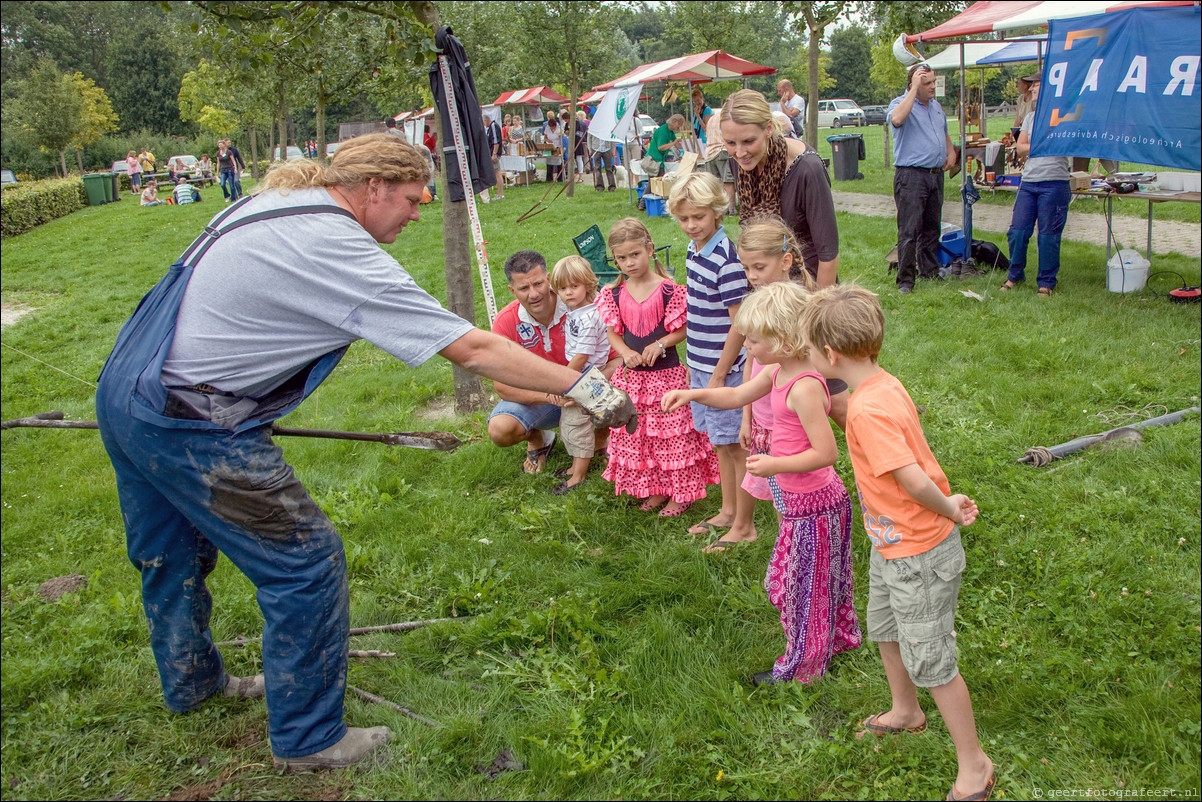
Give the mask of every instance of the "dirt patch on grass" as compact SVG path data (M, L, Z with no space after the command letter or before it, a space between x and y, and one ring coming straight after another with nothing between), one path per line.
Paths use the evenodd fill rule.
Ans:
M427 421L440 421L457 418L454 395L445 395L433 399L416 413L416 418Z
M37 593L44 602L53 602L58 600L68 593L75 593L87 587L88 581L83 575L74 574L57 577L44 582L39 586Z
M35 308L23 304L17 303L3 302L0 306L0 328L6 328L16 323L22 318L34 312Z

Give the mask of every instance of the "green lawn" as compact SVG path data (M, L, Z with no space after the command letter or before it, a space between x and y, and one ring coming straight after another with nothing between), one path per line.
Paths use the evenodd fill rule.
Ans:
M777 657L784 639L761 586L774 535L772 511L760 505L757 544L707 556L684 527L717 508L711 497L686 517L665 522L627 507L597 474L569 498L551 496L552 476L523 476L518 451L494 449L483 434L485 413L431 422L418 414L451 393L451 368L439 359L409 370L369 344L359 343L320 390L283 423L293 426L380 432L441 427L468 442L451 454L339 441L281 439L288 459L345 537L354 626L472 613L476 618L408 633L355 638L354 648L396 651L396 660L352 660L349 682L441 723L436 729L350 697L348 722L394 728L387 761L370 769L299 778L273 772L263 703L215 701L189 716L163 709L134 570L126 559L112 472L95 431L4 431L1 500L2 769L6 799L601 798L942 799L956 771L950 739L932 704L929 734L879 743L855 740L855 722L890 705L879 658L870 645L835 659L830 676L816 685L753 690L746 680ZM1130 421L1126 414L1198 405L1200 306L1171 305L1163 294L1177 282L1154 277L1147 292L1122 296L1106 292L1102 248L1066 242L1059 291L1046 301L1029 288L998 294L999 276L921 285L912 296L897 296L881 257L896 239L893 219L840 216L842 277L880 292L888 325L881 363L904 382L921 408L927 437L955 489L974 496L983 513L965 535L968 558L958 617L959 664L972 692L982 742L999 769L999 799L1031 799L1038 791L1173 789L1196 797L1200 783L1200 418L1148 431L1138 449L1086 452L1041 470L1014 463L1028 447L1058 443ZM59 408L72 418L94 418L92 382L131 308L218 209L212 194L200 207L140 209L131 202L87 209L2 244L2 300L37 309L3 334L0 412L7 419ZM572 251L571 236L633 212L624 193L598 194L585 185L524 225L514 221L543 195L542 187L509 190L505 200L480 207L498 298L508 300L500 265L516 249L534 247L552 261ZM217 639L258 634L262 624L251 585L224 560L212 578ZM444 289L439 203L388 248L437 297ZM88 576L88 589L47 605L35 593L41 581L71 572ZM859 521L854 531L858 610L866 600L869 545ZM671 243L679 277L685 238L670 218L649 220L657 244ZM476 771L506 747L527 767L489 781ZM224 651L232 673L255 672L261 655L254 647ZM1198 285L1200 260L1175 259L1173 268ZM851 471L840 439L839 473L851 487ZM568 464L560 450L548 468Z

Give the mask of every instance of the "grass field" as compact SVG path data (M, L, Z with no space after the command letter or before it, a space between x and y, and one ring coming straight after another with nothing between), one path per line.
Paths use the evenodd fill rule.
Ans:
M263 703L220 700L180 717L163 708L134 570L127 561L111 469L95 432L15 429L3 433L1 586L2 772L6 799L405 799L448 798L565 799L943 799L956 770L950 739L932 704L928 734L878 743L854 738L857 720L889 706L887 685L874 647L839 656L821 684L752 690L747 679L779 655L784 637L761 587L775 532L770 508L757 509L758 543L708 556L684 527L718 508L713 496L683 518L664 522L626 507L598 475L566 499L548 494L553 477L522 475L520 452L493 448L483 434L484 416L423 418L452 392L451 368L439 359L410 370L369 344L359 343L320 389L284 425L380 432L441 427L468 443L451 454L346 442L281 439L289 461L344 536L349 568L353 627L469 613L473 619L402 634L354 638L353 648L397 651L397 659L352 660L349 682L435 720L438 729L348 697L348 722L394 728L387 760L367 770L294 778L273 772ZM879 291L888 321L882 365L901 379L924 411L922 425L954 489L974 496L983 514L964 534L968 559L958 617L959 664L973 695L982 743L999 769L998 799L1027 799L1068 788L1067 799L1162 788L1196 799L1200 784L1200 418L1148 431L1137 449L1085 452L1040 470L1014 462L1027 449L1105 430L1143 415L1198 405L1200 307L1170 304L1163 294L1177 282L1155 278L1143 294L1107 293L1101 248L1065 242L1060 288L1046 301L1029 289L999 295L1000 276L921 285L912 296L898 296L880 258L895 241L894 220L841 215L841 277ZM3 334L0 410L5 420L57 408L73 419L94 418L92 386L122 321L219 206L140 208L127 201L87 209L3 243L1 300L35 309ZM571 236L633 212L623 193L599 194L586 185L522 226L513 222L542 196L543 188L510 189L505 200L480 207L499 301L508 300L500 267L507 254L533 246L551 261L572 252ZM224 560L212 578L215 638L257 635L262 625L251 584ZM438 298L444 292L439 203L388 248ZM75 572L89 578L86 590L47 604L35 592L43 580ZM863 616L869 545L858 520L854 531L857 608ZM686 238L669 218L649 220L657 244L674 243L672 264L680 269ZM476 770L507 747L525 767L490 780ZM255 672L261 655L255 647L224 650L232 674ZM1158 260L1198 285L1199 259ZM838 471L850 488L852 476L841 438ZM548 468L568 464L560 450Z

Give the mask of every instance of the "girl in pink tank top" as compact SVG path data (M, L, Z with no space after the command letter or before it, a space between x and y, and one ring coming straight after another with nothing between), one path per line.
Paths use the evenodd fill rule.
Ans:
M797 325L808 297L807 291L793 282L776 282L753 293L741 304L733 326L745 335L748 353L761 364L779 366L764 370L740 387L670 391L663 396L662 407L667 412L693 401L720 408L738 408L766 395L771 397L773 424L770 454L754 454L747 459L747 472L767 479L781 526L764 583L771 603L778 609L786 638L786 650L770 671L759 672L751 680L757 685L788 681L812 682L825 674L833 654L859 647L862 637L853 604L851 533L852 510L848 493L833 468L838 451L827 415L830 402L825 382L810 362Z

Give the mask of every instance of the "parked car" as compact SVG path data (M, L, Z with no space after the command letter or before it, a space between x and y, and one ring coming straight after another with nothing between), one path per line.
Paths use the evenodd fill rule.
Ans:
M194 174L197 168L198 161L197 157L190 155L176 155L171 157L163 164L163 169L170 169L169 166L174 161L179 167L178 172L184 173L188 175Z
M875 105L863 107L864 121L865 125L884 125L886 121L887 106Z
M642 144L644 149L649 145L651 137L660 124L656 122L653 118L645 114L636 114L633 120L632 132L636 135Z
M819 128L840 128L847 125L861 126L865 124L864 113L854 101L849 99L836 99L832 100L819 100L818 124Z
M6 186L19 183L11 170L0 170L0 185Z
M331 157L340 146L341 142L336 142L334 143L328 143L326 146L326 156Z
M286 152L288 160L302 159L305 158L299 147L293 146L288 146ZM280 149L278 146L274 149L273 160L280 161Z
M128 163L123 159L112 163L110 172L121 174L128 174Z

